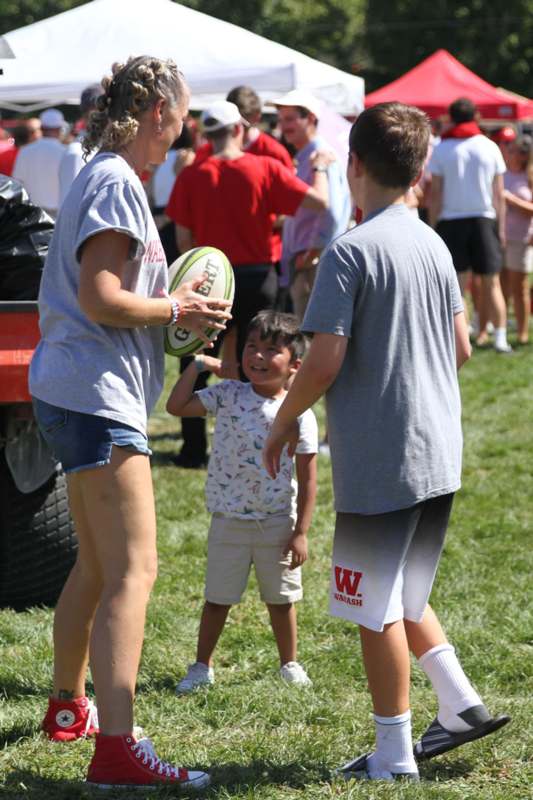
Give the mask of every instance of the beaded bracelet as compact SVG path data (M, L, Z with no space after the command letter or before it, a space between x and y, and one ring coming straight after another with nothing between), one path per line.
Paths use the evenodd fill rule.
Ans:
M171 303L171 318L166 327L171 326L176 324L179 318L181 311L180 305L177 300L173 299L174 298L169 298Z

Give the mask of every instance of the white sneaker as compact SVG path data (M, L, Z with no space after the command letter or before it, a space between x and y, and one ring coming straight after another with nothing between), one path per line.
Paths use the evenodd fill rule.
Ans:
M513 349L509 343L505 341L506 342L498 342L498 344L494 343L494 348L496 352L505 354L509 354L513 352Z
M202 663L196 662L189 666L187 674L178 684L176 688L176 694L182 694L189 693L202 686L212 685L214 682L214 669Z
M304 669L298 662L288 662L280 668L280 673L281 677L285 682L295 684L310 686L312 683Z

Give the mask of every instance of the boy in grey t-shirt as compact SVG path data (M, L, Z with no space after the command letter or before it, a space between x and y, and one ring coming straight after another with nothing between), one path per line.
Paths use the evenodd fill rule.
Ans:
M310 351L277 415L264 451L265 466L273 478L281 449L290 438L293 420L325 393L337 515L332 566L330 603L331 613L358 623L376 725L376 750L351 761L337 772L342 778L418 779L417 763L492 732L510 720L507 716L492 718L468 680L428 601L444 540L454 492L460 487L461 453L460 399L456 371L470 355L467 327L451 256L437 235L408 211L404 195L420 176L429 142L429 122L421 111L398 103L385 103L362 113L351 130L348 176L352 192L363 212L363 224L336 239L324 254L302 328L314 335ZM409 703L409 648L429 678L438 697L438 716L413 749Z

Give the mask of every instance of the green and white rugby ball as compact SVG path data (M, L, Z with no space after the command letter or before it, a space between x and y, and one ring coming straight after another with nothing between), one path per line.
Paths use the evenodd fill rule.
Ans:
M231 264L223 252L213 247L197 247L182 254L169 268L169 292L175 291L181 284L206 276L206 280L196 291L206 297L229 299L233 303L235 286L233 270ZM205 347L205 343L195 334L180 327L178 323L165 329L165 350L168 354L180 357L193 354ZM210 340L216 339L219 331L212 328L208 328L204 330Z

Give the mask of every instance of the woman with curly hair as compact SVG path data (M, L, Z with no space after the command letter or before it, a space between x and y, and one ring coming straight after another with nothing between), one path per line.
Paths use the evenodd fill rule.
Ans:
M96 746L87 781L105 787L162 783L201 788L210 782L207 773L179 768L158 759L150 740L133 735L133 701L144 633L146 607L157 571L155 510L146 431L148 417L160 393L164 375L163 327L179 320L181 326L200 335L207 326L222 330L229 317L227 301L205 298L196 291L202 281L186 284L168 295L167 264L139 176L148 164L162 164L171 144L179 135L188 109L189 91L174 62L141 56L113 66L113 75L105 80L83 144L86 154L97 147L99 153L79 172L61 208L43 274L39 299L41 338L30 368L30 388L39 427L67 475L71 511L79 541L78 557L57 604L54 623L54 686L42 727L52 741L66 741L96 734ZM100 716L84 691L89 662Z

